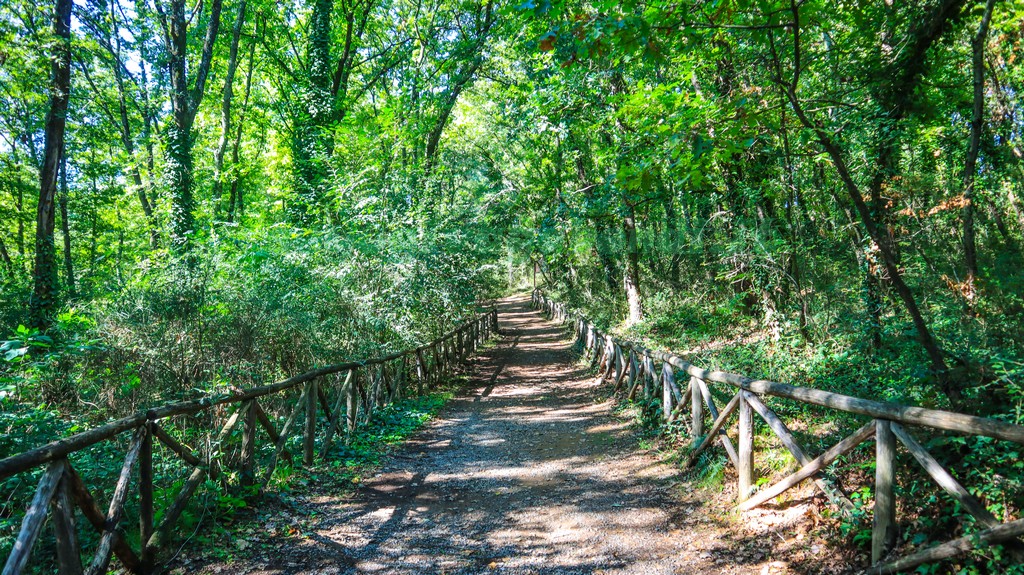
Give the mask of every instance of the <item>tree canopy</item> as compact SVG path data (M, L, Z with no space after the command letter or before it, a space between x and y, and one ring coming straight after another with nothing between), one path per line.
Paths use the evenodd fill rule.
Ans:
M865 393L999 412L1002 398L1020 399L1024 217L1020 46L1024 25L1020 2L945 0L837 4L818 0L705 2L421 0L315 0L269 4L260 0L59 0L50 4L13 0L0 5L0 299L10 370L24 372L33 337L58 347L90 342L102 350L34 364L59 398L99 366L159 391L190 388L243 372L252 378L360 351L415 342L446 329L481 299L529 277L532 269L571 300L639 335L671 342L696 325L722 336L756 333L759 341L799 356L817 345L865 360ZM900 372L888 388L876 378L886 368Z

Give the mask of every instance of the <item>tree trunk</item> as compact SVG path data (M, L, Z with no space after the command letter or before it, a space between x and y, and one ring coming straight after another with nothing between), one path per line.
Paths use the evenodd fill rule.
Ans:
M240 165L240 149L245 119L249 108L249 102L251 90L251 83L254 65L254 57L256 42L254 41L250 46L249 58L244 89L243 103L232 148L232 166L227 218L227 222L233 222L236 212L240 217L243 212L243 198L240 183L239 169Z
M9 279L13 280L15 276L15 270L13 261L2 238L0 238L0 260L4 264L4 268Z
M331 91L332 84L331 69L331 15L334 7L333 0L314 0L310 18L307 48L308 84L301 89L292 128L292 151L295 176L296 196L289 206L290 217L295 223L306 224L312 223L316 212L326 196L329 172L328 157L332 135L328 132L334 117L334 101Z
M643 315L642 302L640 288L639 259L639 249L635 221L635 213L632 205L626 204L626 212L623 219L623 228L626 246L626 263L624 277L624 284L629 312L627 324L631 325L640 321Z
M902 301L915 327L919 341L929 357L932 370L941 389L955 406L962 398L959 388L950 376L945 357L922 314L913 293L904 280L899 267L898 252L891 236L879 227L859 187L855 182L843 153L826 127L812 120L804 109L797 95L801 66L799 3L792 3L793 25L789 28L793 41L793 80L780 82L791 107L803 126L813 133L818 143L829 157L868 234L875 244L890 282ZM881 135L876 156L880 162L872 179L872 193L895 156L895 130L915 100L911 96L922 72L926 55L931 46L941 37L949 22L959 14L964 0L945 0L925 18L914 24L907 43L911 49L896 51L897 59L887 64L889 69L876 97L885 112L879 120L890 128ZM781 69L776 59L776 70Z
M49 112L46 119L43 163L40 172L40 189L37 211L35 268L33 273L34 287L30 305L31 323L42 330L49 326L57 304L58 284L54 240L55 201L58 174L63 148L70 87L71 41L71 23L72 0L57 0L54 18L54 34L59 40L53 44L54 50L52 65L52 85Z
M830 157L865 228L877 247L890 281L904 304L916 329L919 341L929 357L935 374L943 391L952 401L957 402L961 399L959 389L953 385L948 376L948 368L944 356L921 313L913 293L905 282L896 262L895 255L889 247L888 238L884 236L874 221L869 208L851 175L840 150L831 140L828 134L814 125L806 115L796 99L796 95L790 90L790 99L796 113L806 127L814 130L819 143Z
M61 187L59 201L59 207L61 215L61 224L63 244L63 252L65 272L65 284L68 295L72 297L76 297L76 290L71 248L71 238L68 214L68 194L67 163L66 146L61 158Z
M680 276L680 267L682 259L681 249L680 234L677 221L676 222L677 215L674 204L674 198L672 194L664 199L663 204L666 219L665 224L666 234L668 237L667 245L669 252L669 260L668 279L673 286L679 286Z
M964 170L964 204L962 210L963 236L963 251L968 291L968 305L973 308L973 297L975 293L975 279L978 273L974 219L974 204L977 164L983 127L984 105L984 79L985 65L984 61L985 45L995 0L987 0L984 13L977 32L972 41L973 105L970 135Z
M224 159L232 129L231 124L231 110L233 95L233 84L237 68L239 44L246 11L246 0L242 0L238 6L238 10L233 27L227 69L222 97L221 112L221 132L217 147L214 153L214 178L212 196L214 207L214 219L219 215L224 178L223 171Z
M196 113L203 97L213 55L213 47L219 27L222 0L213 0L200 62L196 74L194 86L190 89L186 69L188 41L187 36L189 19L186 15L185 0L172 0L169 15L164 13L159 2L155 4L158 8L165 34L170 82L171 122L165 132L167 164L166 171L169 188L172 194L171 239L173 248L181 254L191 250L194 228L194 187L192 141L192 129Z

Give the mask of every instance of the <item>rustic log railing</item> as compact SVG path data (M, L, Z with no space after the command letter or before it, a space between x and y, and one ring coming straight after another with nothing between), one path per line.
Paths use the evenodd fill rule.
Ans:
M172 530L207 477L227 481L231 471L237 473L237 487L265 491L281 458L289 457L287 441L298 425L304 425L301 449L302 463L310 466L316 458L326 459L337 436L349 437L359 425L369 421L374 411L399 399L429 391L497 331L497 311L491 309L422 347L377 358L322 367L269 385L153 408L1 460L0 479L41 467L45 468L22 522L21 528L1 575L19 575L27 565L48 516L53 530L56 566L62 575L106 574L113 554L127 571L142 574L151 572L158 566L158 553L171 538ZM131 438L106 511L75 469L70 457L82 450L131 432ZM169 506L158 517L154 499L154 482L158 480L153 464L154 438L172 454L186 463L190 472ZM202 414L218 432L202 450L195 450L171 433L174 420ZM132 548L121 524L131 486L137 487L139 549ZM75 507L98 533L99 542L89 563L83 567L81 556L86 551L78 542ZM300 393L282 424L260 405L260 399L285 395L290 391ZM261 429L270 442L264 450L257 449ZM304 411L304 423L297 422Z
M1024 445L1024 427L992 419L951 412L863 399L806 387L800 387L718 371L705 370L674 354L651 350L636 343L619 339L596 327L589 319L535 290L532 299L533 306L560 323L571 324L587 358L598 366L601 380L611 380L615 391L630 399L656 400L660 392L662 421L685 428L693 442L685 467L692 467L703 450L718 442L724 449L738 473L738 509L745 512L771 500L804 481L811 478L833 503L848 510L852 505L842 492L820 474L833 462L872 437L876 445L871 573L896 573L971 551L981 543L1005 543L1009 551L1020 558L1024 545L1018 539L1024 532L1024 517L1002 523L912 436L905 426L984 436ZM929 476L983 528L971 534L900 558L889 557L896 540L895 460L898 443L903 445ZM871 418L866 424L816 457L809 456L779 416L760 399L760 395L774 396ZM761 417L801 467L777 483L755 491L756 479L753 438L754 413ZM710 383L726 384L732 397L720 411L708 388ZM728 422L733 413L738 415L738 434L736 446L727 434ZM678 371L690 378L684 391L675 378Z

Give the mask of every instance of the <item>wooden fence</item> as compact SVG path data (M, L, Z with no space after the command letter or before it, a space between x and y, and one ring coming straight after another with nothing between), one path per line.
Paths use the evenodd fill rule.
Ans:
M533 293L532 306L545 312L553 319L571 325L587 357L597 364L602 378L612 380L615 392L633 400L640 393L647 399L660 398L661 417L666 424L684 425L694 443L684 466L691 467L703 451L713 444L721 444L738 474L738 510L745 511L764 504L807 479L813 479L828 498L843 509L853 506L843 493L819 474L831 463L872 437L876 446L871 573L896 573L968 552L982 543L1005 542L1009 551L1020 560L1024 547L1017 537L1024 533L1024 518L1001 523L903 426L985 436L1024 445L1024 427L1000 421L957 413L869 400L820 390L755 379L726 372L705 370L674 354L651 350L634 343L618 339L598 328L586 318L553 301L538 290ZM975 533L899 558L888 558L896 538L895 462L897 443L902 444L932 480L955 500L983 528ZM764 394L872 418L866 424L816 457L808 454L778 415L759 398ZM761 417L801 467L783 480L755 491L757 483L753 439L754 413ZM721 409L714 403L709 384L725 384L732 397ZM726 433L732 414L738 415L738 434L736 446ZM678 372L689 378L684 390L678 385L676 377Z
M113 554L127 572L148 574L157 566L158 552L167 543L178 520L207 477L224 481L234 473L241 488L265 490L281 457L290 457L286 442L298 425L304 425L301 454L304 465L328 457L337 438L346 438L361 424L369 421L375 410L399 399L428 391L497 330L497 311L492 309L422 347L379 358L328 366L261 387L153 408L1 460L0 480L43 466L44 470L1 575L19 575L32 558L32 550L49 516L54 535L55 561L61 575L106 574ZM72 464L71 457L81 450L131 433L121 470L105 511ZM154 502L154 438L191 470L172 501L157 518ZM218 431L203 449L195 450L176 438L170 424L188 418L194 424L201 413ZM76 526L76 506L99 536L99 542L84 570ZM139 550L131 546L121 524L131 485L137 487ZM283 422L261 407L259 400L285 396L290 390L300 394ZM270 439L266 449L258 450L260 438ZM241 425L240 433L231 433Z

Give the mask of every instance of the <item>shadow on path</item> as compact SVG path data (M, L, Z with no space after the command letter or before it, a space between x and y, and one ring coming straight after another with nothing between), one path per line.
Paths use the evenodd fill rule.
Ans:
M728 521L703 516L695 505L684 505L673 493L676 471L637 449L637 441L625 421L611 414L611 403L596 403L599 393L592 374L578 364L562 329L529 308L529 297L514 297L498 302L502 341L479 354L471 370L477 374L463 395L448 404L437 419L386 461L375 477L367 478L353 498L321 497L307 500L303 511L310 520L310 532L284 539L269 537L230 563L205 567L209 573L475 573L543 574L782 573L766 560L770 543L717 528Z

